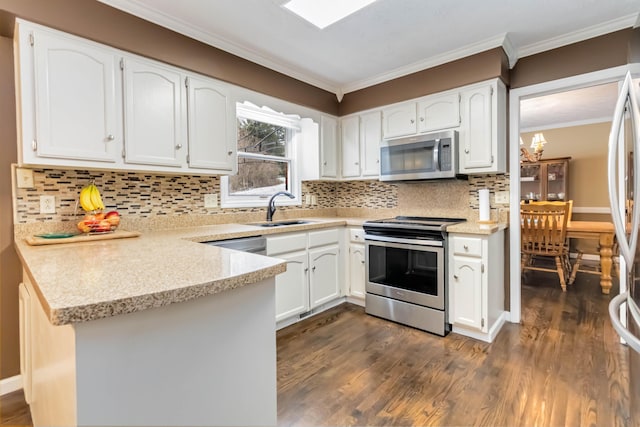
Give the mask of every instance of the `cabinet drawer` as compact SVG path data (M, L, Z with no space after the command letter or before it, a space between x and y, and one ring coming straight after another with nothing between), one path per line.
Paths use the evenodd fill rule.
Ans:
M280 236L267 237L267 255L272 255L302 250L306 250L307 244L307 233L300 233L296 234L292 234Z
M350 229L350 241L353 242L364 243L364 230L362 229Z
M339 243L339 233L338 229L331 229L327 230L309 232L309 248Z
M482 240L477 238L458 237L454 237L452 240L454 254L458 255L462 255L480 257L482 256Z

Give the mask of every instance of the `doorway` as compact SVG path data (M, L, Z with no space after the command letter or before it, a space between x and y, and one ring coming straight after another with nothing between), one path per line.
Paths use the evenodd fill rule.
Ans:
M510 224L519 224L519 206L521 197L520 190L520 136L525 128L521 126L521 101L533 100L537 98L541 100L550 95L590 87L608 84L615 84L623 79L629 67L623 66L606 70L515 89L510 92L510 130L509 139L510 189ZM509 267L510 275L510 322L519 323L521 319L521 281L520 258L520 227L510 227L510 263ZM539 122L538 124L539 129L543 127ZM529 124L528 131L533 128ZM621 291L624 283L620 283Z

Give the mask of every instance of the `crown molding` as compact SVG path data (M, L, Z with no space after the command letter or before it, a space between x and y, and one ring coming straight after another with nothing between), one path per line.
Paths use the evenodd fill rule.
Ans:
M518 49L518 57L521 58L582 41L592 38L627 28L638 26L640 23L640 13L634 13L623 17L608 21L589 27L536 43L524 46Z
M270 69L335 94L340 89L336 84L310 75L305 71L272 60L253 50L234 43L224 38L210 33L176 18L148 7L135 0L97 0L100 2L120 10L199 41Z
M518 54L517 50L513 44L509 35L509 33L505 33L502 45L503 49L508 58L509 64L510 69L514 67L518 60Z
M520 133L526 133L539 131L543 131L553 129L558 129L570 127L582 126L603 123L610 123L614 117L611 116L607 116L603 117L595 118L565 122L554 123L542 126L533 126L525 128L520 128Z
M505 35L500 35L454 50L422 60L413 63L375 76L350 83L341 87L343 93L348 93L404 76L440 65L485 51L494 48L503 46Z

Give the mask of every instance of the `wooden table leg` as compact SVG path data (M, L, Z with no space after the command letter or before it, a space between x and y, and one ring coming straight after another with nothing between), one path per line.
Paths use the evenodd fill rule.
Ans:
M600 254L601 279L600 283L603 294L609 294L612 286L611 267L612 269L612 249L614 237L613 234L601 233L599 238Z

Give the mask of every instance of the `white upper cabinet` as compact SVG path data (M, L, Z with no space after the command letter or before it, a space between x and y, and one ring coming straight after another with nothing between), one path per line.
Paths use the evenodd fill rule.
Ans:
M380 155L380 143L382 139L381 111L375 111L360 115L360 122L361 174L364 177L379 177Z
M228 86L213 80L192 76L186 78L187 86L188 112L188 163L190 167L230 172L235 173L237 166L236 156L237 136L235 118L235 104L231 99Z
M21 141L19 145L22 163L64 165L68 160L73 167L87 160L91 166L98 164L104 167L119 160L121 153L121 101L116 54L94 43L19 22L18 41L19 50L16 54L19 67L18 77L19 101L21 112Z
M120 169L177 173L236 174L236 117L231 85L155 61L150 60L39 25L17 20L16 70L20 124L18 150L20 164L33 165L116 170Z
M320 142L320 159L321 163L320 168L320 172L321 178L338 178L338 120L333 117L321 115Z
M426 98L418 103L418 132L427 132L457 127L460 125L460 94L456 92L440 96L431 96Z
M460 173L469 174L494 173L506 172L506 90L504 84L498 80L493 81L473 86L462 91L462 124L460 130L459 148L460 158Z
M405 103L397 104L383 109L382 112L383 134L384 138L391 138L414 134L417 132L416 109L416 102L407 102Z
M187 144L183 115L183 98L181 76L178 71L155 62L140 59L126 58L124 62L125 126L125 163L177 167L181 167L186 160Z
M381 111L373 111L366 113L345 117L340 119L341 137L341 149L342 161L341 178L345 179L368 178L375 178L379 176L379 146L382 138Z
M360 120L359 116L352 116L341 119L341 130L342 166L342 178L352 178L360 176Z

